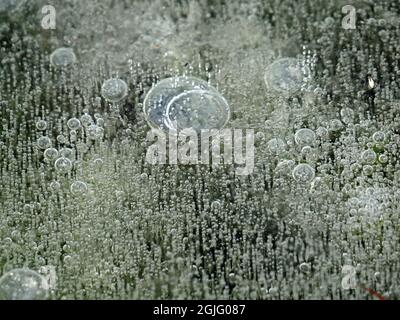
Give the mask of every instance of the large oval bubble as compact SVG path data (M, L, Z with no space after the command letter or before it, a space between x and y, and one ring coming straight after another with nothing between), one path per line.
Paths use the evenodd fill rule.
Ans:
M219 129L223 127L229 119L230 115L230 109L224 98L219 94L215 88L211 86L205 81L197 78L185 76L168 78L161 81L152 88L147 95L144 102L144 114L149 125L153 128L160 129L166 131L179 129L183 127L192 127L195 129L208 129L212 128ZM218 111L223 113L217 115ZM176 121L176 125L172 124Z
M49 287L47 282L45 278L38 273L34 271L27 269L15 269L10 271L3 275L0 279L0 300L43 300L47 299Z

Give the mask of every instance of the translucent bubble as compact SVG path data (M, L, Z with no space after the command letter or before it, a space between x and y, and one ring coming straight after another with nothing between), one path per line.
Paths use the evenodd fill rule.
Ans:
M103 118L96 118L96 124L101 127L103 127L105 122Z
M71 160L65 157L61 157L55 161L55 168L58 172L63 173L67 173L71 171L73 166Z
M36 128L41 131L43 131L47 129L47 122L44 120L40 120L36 122Z
M104 163L102 159L101 158L97 158L93 160L93 164L97 167L101 167L103 164Z
M314 178L315 176L315 172L313 168L309 165L304 163L297 165L293 170L292 175L295 180L302 183L307 183L311 182Z
M386 137L384 132L380 131L378 131L373 134L373 138L374 142L378 143L382 143L384 142Z
M333 119L329 124L329 129L334 132L339 131L342 129L343 129L343 123L338 119Z
M86 194L88 190L88 188L85 182L80 181L76 181L71 184L70 189L71 193L72 193L75 195L79 195Z
M57 181L52 181L50 184L50 188L55 191L56 191L60 190L61 186L61 184Z
M342 108L340 112L341 117L343 122L347 124L349 124L353 122L354 115L354 111L352 109L348 108Z
M81 123L84 127L87 127L93 124L94 124L94 122L92 118L89 114L85 113L86 114L82 115L80 119Z
M169 103L166 110L168 127L179 131L188 128L194 129L196 132L200 133L202 129L222 129L229 120L230 112L229 106L225 99L217 92L201 90L190 90L174 97Z
M56 160L54 159L58 158L59 153L57 149L53 148L49 148L44 151L44 157L49 160Z
M55 50L50 56L50 61L53 66L58 67L66 67L71 65L75 63L76 61L76 57L74 51L70 48L66 48L62 47Z
M81 153L85 153L88 152L89 148L89 147L86 143L82 142L78 142L76 146L76 150Z
M59 144L63 144L67 143L67 138L63 135L58 135L56 139L57 139L57 142L61 143Z
M46 136L44 136L40 137L37 141L37 144L40 149L46 149L50 147L51 147L52 144L50 138Z
M299 267L302 272L305 273L309 273L311 269L311 267L309 263L304 262L302 263L301 263Z
M294 165L295 167L295 162L292 160L283 160L277 164L276 169L275 169L277 173L280 172L278 173L288 174L292 172Z
M304 146L301 151L301 155L305 157L312 157L314 154L314 149L312 147L308 146Z
M0 279L0 300L43 300L47 299L49 287L46 279L36 272L28 269L15 269L10 271L3 275Z
M314 144L316 139L316 135L315 135L314 131L311 130L306 128L301 128L303 129L299 129L295 134L295 140L297 144L304 146L310 146Z
M369 176L373 174L374 170L374 168L370 165L365 165L363 168L363 173L365 176Z
M378 160L379 158L379 162L384 164L388 162L388 156L385 154L380 154Z
M73 149L65 147L60 150L60 154L61 156L69 159L73 159L74 155L74 153Z
M104 98L110 102L114 102L115 103L120 101L126 97L128 93L128 87L125 81L124 81L120 79L114 79L114 78L108 80L104 82L101 89L101 93Z
M168 130L168 121L167 108L172 100L176 97L186 92L195 90L206 91L218 94L216 89L209 85L206 81L192 77L183 76L181 77L176 77L164 79L155 85L148 93L144 101L143 111L147 122L153 128L164 130ZM178 101L175 99L176 102L182 102L182 96ZM198 98L200 95L196 95L192 98ZM208 98L212 98L211 94ZM221 99L217 99L218 102Z
M369 149L362 152L361 157L363 163L368 164L374 164L376 160L377 155L376 154L373 150Z
M323 127L319 127L316 131L317 136L321 138L321 139L325 139L329 136L329 132L327 128Z
M279 154L285 150L286 145L284 141L282 139L278 138L274 138L270 140L269 140L267 144L268 148L272 153Z
M308 67L302 65L301 61L295 58L283 58L274 62L268 66L265 72L264 80L268 88L272 89L279 92L293 93L301 89L305 79L310 76L310 71Z
M68 120L67 125L69 129L73 130L77 130L81 127L81 123L79 119L75 118L72 118Z
M262 132L257 132L256 136L257 140L262 141L265 139L265 134Z
M215 202L214 200L211 204L211 208L214 210L217 210L221 208L221 202L217 200Z

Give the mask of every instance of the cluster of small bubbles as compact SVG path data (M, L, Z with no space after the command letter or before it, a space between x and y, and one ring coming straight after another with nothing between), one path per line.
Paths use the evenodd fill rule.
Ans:
M50 56L50 61L52 65L59 68L66 67L70 66L76 62L76 57L74 52L72 48L67 48L63 47L55 50Z
M39 148L44 150L51 147L52 143L50 138L46 136L42 136L37 140L37 144Z
M315 172L313 168L309 165L304 163L301 163L294 168L292 174L293 178L298 182L303 183L309 183L313 180L315 176Z
M306 128L301 128L303 129L299 129L295 134L295 140L297 144L304 146L310 146L314 145L316 138L314 131Z
M62 158L57 159L54 164L55 169L60 173L67 173L71 171L73 166L71 160L65 157L60 157Z
M38 273L32 270L28 269L14 269L4 274L0 279L0 300L43 300L47 299L49 287L47 282L45 278Z
M127 96L128 92L128 87L125 81L124 81L120 79L113 78L104 82L101 89L101 93L104 98L108 101L114 103L120 102L122 100Z
M36 128L41 131L45 131L47 128L47 122L44 120L40 120L36 122Z
M68 120L67 125L70 130L79 130L80 126L81 128L81 123L79 119L76 118L72 118Z
M97 125L89 125L91 126L87 127L86 132L88 137L93 140L97 140L103 137L104 133L104 129L101 127Z
M59 155L59 153L57 149L53 148L49 148L44 151L44 156L46 159L51 161L57 159Z
M86 183L78 180L79 181L75 181L71 184L70 189L71 193L75 195L83 195L87 193L88 192L88 188Z

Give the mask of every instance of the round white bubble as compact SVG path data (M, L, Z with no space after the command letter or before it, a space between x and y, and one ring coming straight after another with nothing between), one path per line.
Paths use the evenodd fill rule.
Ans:
M67 48L63 47L55 50L50 56L50 61L53 66L58 67L67 67L75 63L76 61L76 57L74 52L72 48Z
M127 96L128 92L128 87L125 81L124 81L120 79L116 79L112 78L104 82L101 89L101 93L102 95L107 101L115 103L120 101L122 100Z
M282 139L278 138L274 138L270 140L269 140L267 144L269 150L273 153L278 154L284 151L286 146L285 142Z
M174 97L167 106L166 115L167 113L167 124L169 128L179 131L188 128L192 129L198 133L200 133L202 129L207 130L215 129L219 130L223 128L229 120L230 112L229 106L225 99L218 92L202 90L190 90Z
M67 125L70 130L77 130L81 127L81 123L79 119L75 118L72 118L68 120Z
M294 179L298 182L303 183L307 183L311 182L314 179L315 175L315 171L310 165L303 163L298 165L293 169L292 175Z
M47 122L44 120L40 120L36 122L36 128L41 131L43 131L47 129Z
M52 143L49 137L45 136L40 137L37 141L37 144L40 149L46 149L50 147L51 147Z
M364 151L363 151L361 155L361 158L364 164L374 164L374 163L376 160L377 156L375 152L373 150L369 149Z
M308 67L303 65L299 59L293 58L283 58L274 62L267 67L264 76L264 80L268 88L279 92L286 93L293 93L300 90L306 79L310 75L310 71Z
M59 153L57 149L53 148L49 148L44 151L44 157L49 160L54 160L58 158Z
M3 275L0 279L0 300L43 300L47 299L49 287L47 282L45 278L38 273L32 270L26 269L15 269L10 271Z
M301 128L303 129L299 129L295 134L295 139L296 143L302 146L311 146L315 143L316 137L315 133L311 130L306 128Z
M381 131L378 131L373 134L373 138L374 142L379 143L383 143L385 141L386 137L385 133Z
M56 160L54 165L56 170L61 173L67 173L71 171L73 166L71 160L65 157L62 157Z
M88 190L88 188L85 182L81 181L76 181L71 184L70 189L71 193L72 193L75 195L79 195L86 194Z
M87 127L93 124L94 124L94 120L93 119L89 114L86 113L82 115L80 119L81 124L85 127Z

